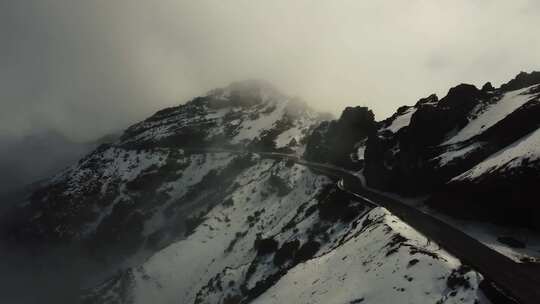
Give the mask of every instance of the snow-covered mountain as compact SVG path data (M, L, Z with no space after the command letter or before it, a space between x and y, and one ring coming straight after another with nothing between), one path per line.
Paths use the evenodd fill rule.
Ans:
M253 162L249 155L201 152L201 149L227 151L225 149L277 151L292 153L304 151L304 136L321 121L322 116L297 99L287 97L265 82L259 81L247 81L233 84L225 88L214 90L183 105L160 111L146 120L127 129L118 141L101 146L74 165L56 175L43 187L34 192L29 201L18 209L9 221L15 223L9 231L9 238L64 242L72 240L88 241L92 250L103 247L110 249L122 238L121 247L128 251L148 238L155 239L163 227L169 225L180 225L178 216L185 218L187 205L202 210L204 206L196 202L201 199L206 205L211 204L209 198L226 188L228 179Z
M214 207L206 216L204 221L190 236L163 249L139 266L130 269L107 281L86 296L87 303L361 303L488 303L479 289L482 276L457 260L382 208L371 209L339 192L328 178L315 175L302 166L294 165L287 169L285 163L277 164L272 161L263 161L261 165L247 171L238 181L246 183L254 176L270 179L274 171L294 186L292 191L279 198L274 193L263 199L265 191L272 192L263 184L254 184L240 188L231 194L232 203ZM345 218L335 217L328 208L352 209Z
M450 89L447 95L439 100L435 94L421 99L413 106L402 106L389 118L377 123L375 127L369 125L357 126L348 125L348 133L364 134L348 145L348 155L354 155L366 165L363 169L368 185L376 189L407 195L432 195L427 204L455 216L535 228L540 228L540 205L537 198L536 185L540 183L538 141L540 126L540 72L521 73L498 89L487 83L480 89L468 84L462 84ZM332 133L314 133L308 142L308 149L312 142L319 143L336 137ZM320 159L311 155L309 148L305 155L308 158L340 164L330 157ZM341 117L335 124L340 124Z
M234 83L227 87L211 91L205 96L199 97L181 106L161 110L146 120L127 129L119 144L125 147L176 147L207 148L211 147L259 150L268 151L279 150L289 152L297 151L302 152L305 137L325 116L313 111L301 100L289 97L283 94L266 82L258 80L251 80L242 82Z
M319 163L328 163L363 172L369 186L404 194L431 193L430 205L457 215L465 208L471 216L496 219L498 206L514 211L522 225L525 217L519 201L503 201L497 187L510 187L514 191L532 190L538 179L540 101L539 73L523 74L497 89L487 85L480 89L470 85L458 85L440 100L434 95L422 99L415 105L402 107L388 119L377 123L371 110L363 107L347 108L338 120L330 121L297 99L288 97L264 81L238 82L196 98L182 105L162 110L145 120L132 126L114 143L102 145L75 164L55 176L2 219L2 238L12 246L43 249L56 244L59 248L78 244L89 257L117 273L97 273L100 283L85 281L82 299L86 303L489 303L484 294L482 275L456 258L384 208L375 206L338 187L336 178L312 167L266 153L294 154ZM461 196L477 198L494 190L489 213ZM523 205L533 210L538 207L532 200Z

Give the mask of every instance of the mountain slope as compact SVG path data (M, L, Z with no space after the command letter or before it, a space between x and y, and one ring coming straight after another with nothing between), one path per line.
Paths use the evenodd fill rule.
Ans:
M206 184L223 180L250 163L249 157L226 154L206 155L195 151L202 148L257 149L288 151L303 150L303 137L320 122L320 115L298 101L288 98L266 83L258 81L247 81L216 90L180 106L160 111L148 119L129 128L118 141L110 145L103 145L71 167L60 173L32 195L29 202L16 210L17 215L14 221L20 220L11 236L20 239L42 239L48 241L90 240L101 239L112 233L123 235L121 231L138 236L130 241L156 232L149 227L155 221L174 219L176 205L185 205L208 194L196 192ZM97 246L93 240L92 247ZM132 230L140 230L139 234Z
M415 303L429 301L444 303L480 303L485 301L478 288L482 276L468 268L382 208L369 210L362 202L339 192L326 177L318 177L298 164L287 169L284 163L277 165L271 161L264 161L262 166L238 178L242 185L253 175L269 180L274 173L264 171L271 167L285 181L296 180L294 190L277 200L272 195L262 200L260 194L268 189L258 184L242 187L233 193L233 205L219 205L209 211L204 222L188 238L161 250L140 266L127 271L90 292L85 299L89 303L164 303L174 302L187 303L302 303L357 303L354 301ZM345 213L346 218L335 217L331 208L352 208L358 211Z

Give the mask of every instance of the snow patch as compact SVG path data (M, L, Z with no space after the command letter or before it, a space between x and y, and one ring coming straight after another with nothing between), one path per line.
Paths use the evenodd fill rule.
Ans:
M526 94L529 90L539 85L534 85L526 88L506 93L501 99L490 105L480 104L471 112L475 113L475 117L469 117L469 123L456 134L444 142L442 145L446 145L464 141L469 139L479 134L488 129L522 106L534 97L536 95L530 94Z
M464 173L452 179L452 181L457 180L473 180L496 170L507 171L520 166L526 166L528 162L540 159L540 129L537 129L504 149L494 154Z
M482 147L482 143L474 143L470 145L460 148L456 150L450 150L434 158L434 160L438 161L440 166L444 166L456 159L460 159L480 148Z
M382 129L382 131L385 130L392 131L390 132L395 133L397 132L404 127L408 126L413 115L416 112L417 108L412 107L408 109L403 113L395 118L392 122L388 127Z

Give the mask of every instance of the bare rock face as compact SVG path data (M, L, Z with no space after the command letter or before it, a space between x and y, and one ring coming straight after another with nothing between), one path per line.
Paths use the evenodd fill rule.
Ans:
M356 144L365 139L375 130L375 124L374 115L372 111L365 107L347 107L343 112L339 119L321 124L313 133L309 138L304 156L309 160L320 162L325 162L346 167L357 166L353 162L350 155L354 153L354 149Z
M492 86L491 82L486 82L482 87L482 92L487 92L495 90L496 89Z
M535 71L528 73L522 71L513 79L507 83L501 85L500 90L503 91L511 91L520 89L536 84L540 83L540 71Z

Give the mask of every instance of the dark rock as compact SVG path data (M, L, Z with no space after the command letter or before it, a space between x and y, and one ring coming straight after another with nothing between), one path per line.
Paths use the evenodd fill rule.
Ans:
M361 211L360 209L352 205L353 200L358 200L358 198L352 197L350 194L332 186L329 188L319 196L319 205L318 203L319 216L322 220L331 221L337 221L339 220L347 222L355 218Z
M447 279L447 285L450 289L454 290L460 287L466 289L472 288L471 287L471 285L468 279L465 275L472 270L469 266L463 265L460 266L460 267L452 271L450 275Z
M451 177L456 176L493 152L493 150L488 149L472 153L461 163L441 168L431 160L444 152L444 147L437 147L448 135L461 129L468 123L468 117L472 110L481 102L487 102L493 97L469 84L462 84L450 89L445 97L438 101L435 95L422 99L415 105L416 111L412 116L409 126L400 130L395 135L390 132L377 134L369 137L365 154L365 166L364 173L367 178L368 185L383 190L397 192L408 195L416 195L433 192ZM394 117L404 108L400 108Z
M518 302L510 295L504 292L501 288L497 286L492 282L484 278L480 283L479 287L480 289L490 301L491 303L502 304L518 304Z
M267 238L265 239L257 239L255 242L255 249L257 250L257 254L260 255L264 255L269 254L275 252L278 248L278 242L271 238Z
M298 263L306 261L313 257L318 251L320 247L321 246L319 242L313 240L309 240L300 247L297 252L295 256L295 262Z
M237 304L241 303L242 297L239 295L227 295L223 300L222 304Z
M415 265L419 262L419 260L415 258L415 259L410 260L408 264L408 267L411 267Z
M496 89L492 86L491 82L486 82L482 87L482 92L486 92L493 91Z
M279 266L283 265L286 261L291 260L295 257L294 256L300 245L300 242L297 240L292 240L294 241L285 242L275 253L273 261L274 265Z
M501 236L497 237L498 242L505 244L513 248L526 248L526 244L525 243L514 238L509 236Z
M437 95L435 94L431 94L430 96L420 99L415 105L415 107L417 107L424 104L429 103L437 103L439 100ZM399 108L397 112L399 113Z
M283 179L278 176L274 174L273 174L268 178L268 183L273 190L277 193L278 197L282 197L286 195L292 191L292 189Z
M408 130L408 140L417 145L423 146L432 145L440 142L448 132L454 129L460 129L467 123L467 119L466 115L478 104L479 100L484 94L473 85L465 84L461 84L449 90L448 94L435 105L429 104L424 104L413 114Z
M521 72L513 79L507 83L501 85L500 90L505 91L509 91L516 90L540 83L540 71L534 71L530 73L522 72Z
M304 157L309 160L320 162L332 163L337 165L350 167L355 166L350 157L350 153L355 153L354 149L356 144L367 137L369 135L374 133L376 124L375 125L374 115L372 111L365 107L347 107L343 112L340 118L334 121L321 123L314 131L308 139Z

